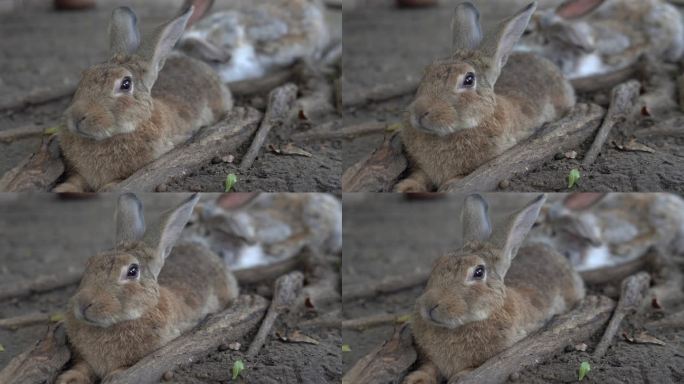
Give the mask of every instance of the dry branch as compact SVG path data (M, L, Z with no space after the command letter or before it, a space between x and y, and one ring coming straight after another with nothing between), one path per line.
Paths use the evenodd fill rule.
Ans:
M15 167L5 173L0 180L0 191L7 192L32 192L47 191L64 172L64 164L60 156L58 146L54 135L44 137L38 152L32 154Z
M274 296L267 313L261 325L257 334L250 345L246 355L248 359L252 358L258 354L270 332L278 316L290 309L293 305L302 288L304 278L301 272L295 271L280 277L275 281Z
M269 93L267 109L252 143L247 152L243 157L240 166L240 170L245 171L249 169L255 160L269 133L274 126L279 126L283 124L292 108L297 95L297 86L291 83L288 83L274 89Z
M66 334L64 328L61 324L49 326L45 336L40 340L30 349L13 358L5 368L0 373L0 383L9 384L35 384L52 383L65 365L70 359L71 353L66 343Z
M40 136L44 134L45 128L33 125L29 126L24 126L16 128L4 130L0 131L0 142L10 143L17 140L29 137Z
M677 329L684 328L684 310L682 310L658 320L649 322L644 325L648 329L657 329L672 328Z
M352 125L339 128L335 128L333 124L325 125L317 129L313 129L308 131L295 134L290 137L294 140L316 140L352 138L360 136L385 132L388 125L388 123L371 121Z
M442 186L441 191L465 193L485 192L495 190L501 181L509 179L515 175L526 172L539 166L556 154L566 152L577 147L590 137L597 127L604 113L604 109L594 104L579 104L561 119L548 125L540 134L510 149L494 159L481 166L463 179Z
M241 295L229 308L219 314L211 315L208 320L192 331L179 337L147 356L131 367L104 380L102 384L120 384L133 383L146 384L159 382L163 374L179 366L193 361L199 357L205 355L214 350L222 343L239 339L254 329L263 317L269 302L260 296Z
M0 301L28 296L34 293L43 292L61 288L70 285L75 284L79 282L83 271L68 271L64 274L56 275L42 275L32 280L0 285Z
M386 325L393 325L399 323L403 323L407 321L409 314L398 315L394 314L377 314L358 318L345 320L342 321L342 328L345 329L364 330L369 328Z
M343 107L357 107L368 103L384 101L390 99L412 93L417 89L420 79L413 77L406 77L406 78L387 84L378 85L370 89L363 89L352 92L350 92L343 96Z
M637 130L632 133L635 138L654 137L684 137L684 118L681 116L677 116L663 121L653 126Z
M391 293L416 286L426 282L430 274L430 270L419 270L412 273L400 275L387 276L380 281L356 285L343 289L343 301L347 302L359 299L372 297L383 294Z
M302 328L318 327L331 328L339 329L342 321L340 316L341 314L341 309L337 309L312 319L298 322L297 327L301 329Z
M529 336L497 355L489 359L479 367L461 377L457 384L504 383L511 374L543 362L562 350L568 345L587 340L606 323L615 304L611 299L601 296L588 296L578 307L571 311L555 318L538 333Z
M392 338L362 358L342 377L342 384L400 383L408 370L415 362L417 357L417 353L413 346L413 340L409 325L405 324L396 328Z
M613 126L622 122L630 115L637 103L641 86L637 80L632 80L614 87L611 93L611 102L605 117L590 148L586 154L583 161L583 166L588 166L594 163Z
M169 182L175 178L184 176L189 174L208 162L216 156L221 156L236 150L253 135L262 114L253 108L236 107L219 123L213 126L204 128L194 137L187 142L173 149L136 172L132 176L113 187L113 191L121 192L125 191L152 192L159 186Z
M618 265L583 271L579 272L586 284L603 284L619 282L628 277L640 271L645 270L651 272L658 272L663 266L665 261L661 253L655 249L650 249L639 258Z
M0 110L17 109L23 108L29 105L42 104L61 98L69 96L76 90L76 84L74 83L55 88L41 88L33 90L29 94L17 99L0 102Z
M344 192L387 192L392 191L393 186L408 166L408 161L403 153L401 140L399 134L396 133L386 136L381 146L370 155L347 169L342 176L342 188Z
M644 271L626 278L622 283L620 298L608 326L605 331L601 340L595 349L593 354L594 358L599 359L605 354L619 328L622 321L627 314L637 311L644 299L650 280L650 275Z
M30 314L22 315L14 317L8 318L0 319L0 328L11 329L15 329L28 326L49 322L51 317L49 314L39 313L32 313Z

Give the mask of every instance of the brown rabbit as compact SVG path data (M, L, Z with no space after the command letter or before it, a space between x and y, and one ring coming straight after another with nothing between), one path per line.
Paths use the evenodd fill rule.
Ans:
M97 254L89 259L78 290L71 299L65 317L67 335L75 353L74 366L58 378L57 384L90 383L134 364L143 357L193 327L208 314L224 308L238 296L237 280L224 267L218 256L207 249L191 244L174 246L199 197L194 195L162 216L160 224L146 232L141 203L134 194L123 194L119 199L116 215L116 245L114 249Z
M110 59L85 70L72 101L64 116L66 128L60 131L59 142L68 167L68 180L55 188L55 192L77 192L87 190L100 190L126 178L185 139L202 126L214 123L232 108L232 97L215 72L206 63L172 51L193 11L192 7L180 16L159 27L151 38L140 43L136 16L129 7L114 9L109 26L110 44Z
M413 173L394 188L399 192L418 192L431 190L435 187L445 189L480 166L529 136L545 123L555 120L565 114L575 103L574 91L557 67L547 60L531 54L509 54L520 37L536 7L533 3L500 24L496 33L484 39L480 27L478 10L468 1L457 6L452 22L453 52L450 57L437 60L427 67L414 100L408 108L408 119L402 131L402 139L413 166Z
M462 374L479 366L485 361L540 328L553 316L563 312L576 305L585 295L583 281L564 257L549 247L542 245L519 247L535 221L544 200L542 195L519 211L512 214L500 229L492 233L487 211L487 204L480 195L470 195L465 200L462 217L464 246L438 259L435 263L423 295L417 300L412 327L422 361L421 367L407 377L404 383L438 383L440 376L454 382Z

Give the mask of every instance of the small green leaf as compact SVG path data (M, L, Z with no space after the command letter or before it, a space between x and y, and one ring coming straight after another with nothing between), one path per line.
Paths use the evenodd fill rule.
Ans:
M237 177L235 174L231 173L227 175L225 182L225 192L230 192L233 188L234 186L237 182Z
M242 360L238 360L234 362L232 369L232 380L236 380L240 374L244 369L244 364Z
M411 320L411 316L410 314L407 314L397 317L396 322L399 323L405 323L410 321Z
M577 182L580 178L580 173L578 169L572 169L569 174L567 178L568 184L568 189L570 189L577 184Z
M58 322L63 320L64 318L64 317L63 313L58 312L53 314L50 317L50 321L53 322Z
M351 352L351 347L347 344L343 344L341 348L342 350L342 352Z
M60 127L59 125L55 126L46 128L43 132L44 135L51 135L55 134L59 131Z
M5 350L2 344L0 344L0 352L4 352Z
M579 371L579 381L582 381L591 368L589 363L585 361L584 361L580 364Z

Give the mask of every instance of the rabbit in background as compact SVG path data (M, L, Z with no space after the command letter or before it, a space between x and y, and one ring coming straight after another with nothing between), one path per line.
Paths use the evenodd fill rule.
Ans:
M233 102L231 94L211 68L204 63L172 50L180 37L193 11L192 7L176 18L158 27L148 39L140 40L136 15L130 8L120 7L113 11L109 26L110 50L109 59L84 71L70 105L64 115L66 128L59 131L59 142L67 168L67 180L55 187L54 192L75 192L104 190L121 181L188 138L201 127L215 123L232 108Z
M93 383L117 371L131 366L142 358L196 325L208 314L221 310L234 301L238 294L237 282L231 272L225 269L219 257L208 249L194 244L176 244L199 196L194 195L163 215L158 224L146 230L141 203L134 194L124 194L119 197L116 213L116 247L93 256L88 261L80 285L69 302L65 317L65 325L69 341L75 353L73 366L58 377L56 384Z
M319 0L244 0L232 1L226 9L207 14L214 0L187 0L186 5L197 4L196 11L193 18L198 20L184 34L179 43L179 49L189 55L205 62L212 66L224 82L234 82L259 78L279 69L283 69L292 65L299 60L315 60L321 57L330 40L330 35L325 18L323 3Z
M638 258L654 247L666 254L681 258L684 254L684 200L676 195L664 193L613 193L609 194L595 193L576 193L564 197L560 196L544 208L537 223L531 232L527 242L547 244L566 256L577 270L586 270L615 265Z
M236 270L274 263L297 255L305 248L309 248L317 253L326 254L334 254L341 251L342 241L342 214L340 200L330 195L319 193L295 194L288 193L246 194L226 194L215 202L206 202L197 207L191 224L184 233L184 239L201 243L220 255L231 269Z
M522 245L544 202L544 195L537 197L523 208L509 216L503 223L492 230L486 201L480 195L469 195L465 200L462 215L464 247L448 253L436 260L423 294L417 299L412 324L412 329L421 360L420 368L407 376L403 384L438 384L441 377L455 383L462 374L477 367L490 358L542 327L553 316L570 310L584 298L585 292L583 281L567 260L552 248L542 244Z
M526 32L516 48L517 51L537 53L555 63L569 79L613 72L628 67L645 54L671 62L679 62L684 52L684 26L679 9L662 0L567 0L554 9L540 10L534 14Z
M502 21L490 36L482 36L477 7L468 2L457 5L452 22L453 48L451 57L436 60L426 68L414 100L408 108L408 119L401 132L402 141L412 165L412 175L396 184L395 190L399 192L425 192L437 187L444 191L480 166L531 135L546 122L554 121L568 112L575 104L574 90L555 65L543 58L529 53L511 53L514 45L519 39L537 5L532 3L511 17Z

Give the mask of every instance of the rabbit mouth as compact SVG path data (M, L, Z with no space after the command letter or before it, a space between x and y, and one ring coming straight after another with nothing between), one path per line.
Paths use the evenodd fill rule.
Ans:
M450 329L455 329L465 324L460 318L456 317L445 316L438 310L438 306L434 306L430 308L425 307L421 308L421 314L422 318L432 325L435 326Z

